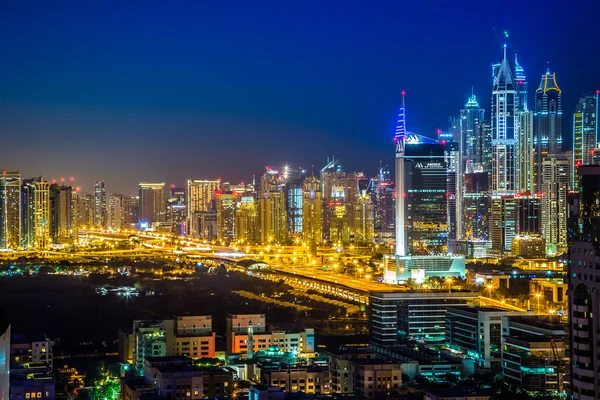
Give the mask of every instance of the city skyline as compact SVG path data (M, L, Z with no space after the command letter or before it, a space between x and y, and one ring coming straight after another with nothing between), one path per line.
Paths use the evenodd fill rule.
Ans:
M90 193L96 180L104 180L108 191L133 195L139 182L164 182L183 187L187 179L221 179L234 183L248 180L264 171L264 163L300 165L308 171L320 169L333 154L349 170L364 171L368 177L375 172L379 160L391 167L394 160L389 151L401 89L406 89L410 130L432 137L438 127L446 130L448 117L459 113L472 91L490 118L491 65L499 61L502 49L492 29L510 31L509 50L518 49L519 59L530 81L530 111L535 85L549 63L563 90L563 147L571 148L572 116L579 97L600 87L593 77L599 56L592 51L597 33L592 26L577 23L599 7L589 0L577 8L556 2L555 7L537 8L532 4L519 5L519 14L481 6L438 4L432 12L414 4L371 7L351 3L343 9L325 4L317 10L296 4L229 10L189 4L177 10L148 7L134 15L131 6L119 6L111 14L90 5L39 7L6 6L1 29L16 40L0 44L0 48L11 62L0 67L0 102L0 130L11 137L11 145L0 150L4 169L18 169L23 177L43 176L50 180L76 176L75 185ZM456 51L466 41L475 51ZM554 32L542 29L545 24L562 27Z

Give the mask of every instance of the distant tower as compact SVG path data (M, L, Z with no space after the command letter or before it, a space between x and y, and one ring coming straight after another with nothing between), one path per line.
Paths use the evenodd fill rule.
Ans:
M540 85L536 90L535 99L535 110L534 114L535 124L534 140L535 152L534 166L535 174L535 185L534 189L537 193L542 190L543 180L543 161L551 154L555 154L561 151L562 141L562 117L561 90L558 86L556 80L556 74L552 73L548 70L542 77Z
M517 150L518 118L516 114L517 110L517 92L512 70L506 55L507 48L504 44L503 58L500 64L493 66L494 78L492 96L492 110L491 114L492 136L492 192L498 194L516 193L517 189Z
M105 181L99 180L95 182L94 189L94 228L102 228L106 227L106 196Z
M406 256L405 220L405 205L404 168L405 139L406 135L405 106L405 93L404 89L401 93L402 97L402 102L399 111L396 130L394 135L394 139L396 146L395 175L396 183L395 182L396 194L396 255L401 256Z
M0 248L15 250L21 247L22 221L21 184L21 179L19 171L3 171L0 175Z
M481 108L476 98L472 91L472 93L464 107L461 111L460 125L461 133L460 142L462 162L462 173L470 173L475 172L478 150L477 141L478 143L477 132L478 125L483 122L484 119L485 109Z

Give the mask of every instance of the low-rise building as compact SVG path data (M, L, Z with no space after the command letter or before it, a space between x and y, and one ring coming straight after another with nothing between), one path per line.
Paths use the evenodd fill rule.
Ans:
M427 389L423 391L424 398L422 399L427 400L490 400L492 396L488 395L465 392L453 389Z
M484 369L500 369L502 360L502 316L516 316L535 315L534 311L519 312L490 308L460 307L462 308L451 307L447 309L446 320L446 342L449 347L462 352L464 356L474 359L478 367Z
M353 364L352 369L353 375L354 393L364 398L373 398L376 394L385 393L391 391L396 391L400 388L402 381L402 372L400 363L391 362L378 358L373 359L359 359L353 360Z
M29 338L21 334L11 334L10 357L11 363L26 363L30 362L39 363L46 363L52 371L53 365L53 357L52 346L55 344L43 334L34 335Z
M327 367L311 365L288 365L279 363L259 362L254 365L254 380L265 386L271 386L280 387L283 391L292 392L301 391L307 393L327 394L330 392L329 371Z
M332 350L328 351L329 357L329 370L331 393L340 394L354 394L354 382L353 365L356 360L366 359L369 360L375 359L375 353L370 351L353 349L341 349L337 350Z
M46 362L28 362L24 363L11 363L10 380L10 400L35 399L54 400L55 396L55 382L52 371Z

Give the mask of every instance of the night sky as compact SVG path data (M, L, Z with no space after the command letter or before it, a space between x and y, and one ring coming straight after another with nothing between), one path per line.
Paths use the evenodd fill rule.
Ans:
M25 177L44 175L47 179L75 176L77 184L90 191L95 179L104 179L109 192L135 193L139 181L161 181L183 185L187 178L218 178L235 183L262 174L265 165L281 166L286 163L319 170L331 154L340 159L344 168L374 174L381 159L387 165L393 163L393 132L402 88L407 90L407 123L410 131L432 136L438 127L446 128L449 115L457 115L473 88L488 117L491 94L491 64L500 60L502 52L493 30L507 30L530 82L530 104L548 60L562 90L565 138L570 148L572 112L580 94L600 88L600 4L599 0L441 1L203 1L5 1L0 3L0 167L20 169Z

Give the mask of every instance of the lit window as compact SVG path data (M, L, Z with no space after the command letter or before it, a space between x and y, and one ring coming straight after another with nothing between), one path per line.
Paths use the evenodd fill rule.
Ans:
M26 399L32 398L30 396L30 393L26 393L25 396Z

